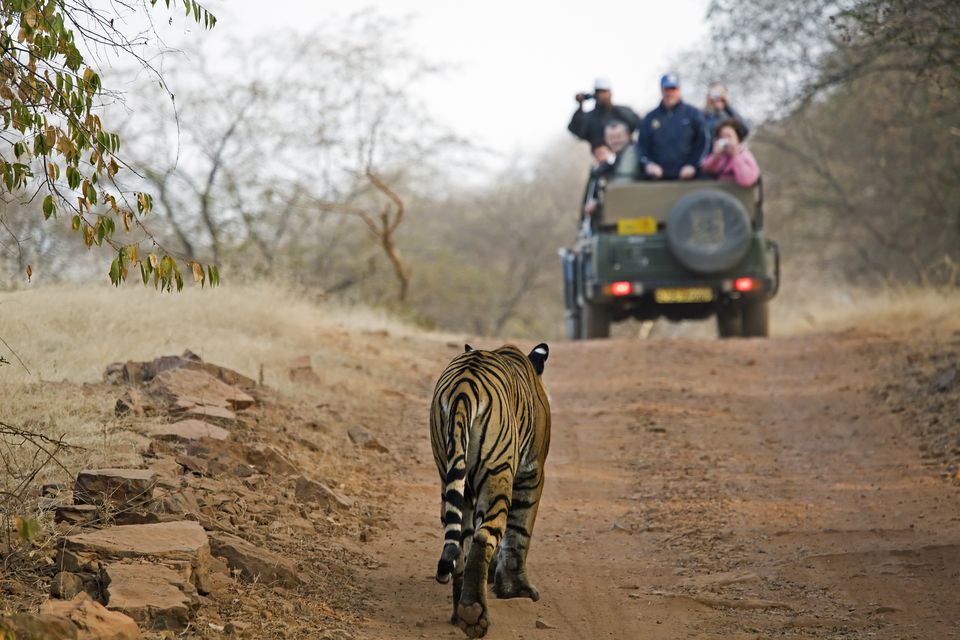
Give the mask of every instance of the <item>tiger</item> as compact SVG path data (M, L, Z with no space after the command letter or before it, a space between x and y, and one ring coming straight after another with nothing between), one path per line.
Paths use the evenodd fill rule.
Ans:
M430 414L430 431L433 454L441 482L441 520L445 536L435 579L444 585L453 578L453 613L451 619L469 638L484 637L490 625L486 595L487 582L491 582L498 598L527 597L535 601L541 596L527 577L526 560L544 483L544 464L549 450L551 417L549 399L541 379L549 352L548 344L540 343L527 355L511 344L492 351L474 350L470 345L448 365L436 383Z

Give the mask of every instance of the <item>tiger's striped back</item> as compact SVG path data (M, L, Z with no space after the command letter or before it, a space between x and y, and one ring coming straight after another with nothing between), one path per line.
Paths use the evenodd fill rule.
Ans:
M550 432L550 411L548 399L540 378L549 348L541 343L528 356L510 344L491 352L468 349L452 361L439 378L434 393L430 419L431 443L442 486L441 517L444 529L444 542L437 572L437 581L446 582L454 575L455 616L463 570L470 572L469 559L465 568L463 558L471 545L480 545L486 560L482 567L484 585L488 563L502 539L507 556L513 560L515 577L504 572L505 580L530 597L536 592L527 582L523 565L543 484L543 465L549 448ZM467 589L465 596L475 596Z

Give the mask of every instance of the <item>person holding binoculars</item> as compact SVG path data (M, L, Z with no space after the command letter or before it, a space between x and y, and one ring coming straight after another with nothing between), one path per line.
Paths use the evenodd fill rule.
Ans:
M568 126L568 130L579 138L590 143L592 149L604 143L604 134L607 124L612 121L621 121L628 127L631 136L640 124L640 118L630 107L613 104L611 86L608 80L601 78L597 78L594 84L594 93L582 92L575 95L578 106L572 117ZM594 100L594 108L590 111L583 111L584 101Z

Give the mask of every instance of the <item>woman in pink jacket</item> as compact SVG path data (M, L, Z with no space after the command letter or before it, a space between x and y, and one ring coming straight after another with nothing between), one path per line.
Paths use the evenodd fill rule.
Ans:
M750 151L741 143L746 134L746 130L743 124L734 119L728 119L718 125L714 134L713 152L702 162L701 167L703 173L718 180L735 182L742 187L751 187L756 183L759 177L759 170L756 160Z

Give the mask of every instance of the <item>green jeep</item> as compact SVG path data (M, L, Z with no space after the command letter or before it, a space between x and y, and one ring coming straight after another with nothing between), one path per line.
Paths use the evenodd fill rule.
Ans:
M780 279L778 244L763 237L762 183L753 188L742 188L732 183L698 180L618 183L607 186L596 224L583 226L573 249L560 249L563 271L567 334L572 340L609 337L611 323L631 318L648 321L663 317L673 321L716 317L719 337L766 337L769 332L768 301L776 295Z

